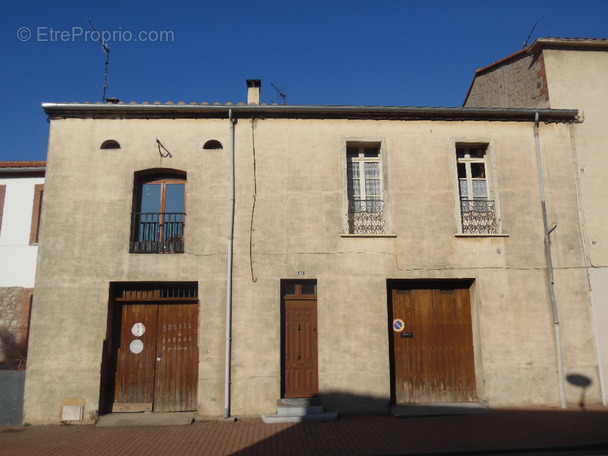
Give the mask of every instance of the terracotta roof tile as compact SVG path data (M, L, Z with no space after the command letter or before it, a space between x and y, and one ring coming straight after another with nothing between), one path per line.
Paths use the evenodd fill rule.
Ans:
M0 168L4 169L7 168L39 168L46 167L46 161L0 161Z

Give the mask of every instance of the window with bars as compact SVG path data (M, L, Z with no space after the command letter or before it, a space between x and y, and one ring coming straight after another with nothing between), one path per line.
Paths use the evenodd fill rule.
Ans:
M383 234L385 227L384 204L382 197L383 193L382 172L380 153L380 147L376 145L347 145L347 185L348 207L348 228L349 234Z
M498 232L498 226L495 200L493 199L487 176L487 170L488 166L486 148L479 146L456 146L459 191L460 197L461 225L463 234L494 234Z

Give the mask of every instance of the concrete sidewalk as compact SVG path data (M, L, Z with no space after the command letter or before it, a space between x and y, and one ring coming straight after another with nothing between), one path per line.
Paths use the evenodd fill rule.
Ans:
M200 421L190 425L174 426L120 426L116 427L80 426L38 426L0 427L0 452L3 456L26 455L110 455L114 456L129 455L229 455L242 456L265 455L329 455L498 454L544 454L548 455L571 454L608 455L608 409L602 408L585 411L570 411L555 409L521 409L493 410L487 413L451 416L398 418L391 416L373 416L341 417L335 422L294 424L263 424L259 418L240 419L235 422L221 421Z

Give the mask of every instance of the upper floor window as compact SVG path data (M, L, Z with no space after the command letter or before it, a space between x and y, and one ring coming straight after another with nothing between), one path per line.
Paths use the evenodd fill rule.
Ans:
M160 174L136 174L135 181L134 209L132 213L130 253L184 253L185 205L185 195L186 177L185 173L174 171Z
M40 219L42 209L44 190L44 184L36 184L35 186L32 216L31 226L30 233L30 244L37 244L39 239Z
M462 232L466 234L494 234L498 232L498 226L495 201L492 197L487 175L488 164L486 151L485 147L476 146L472 147L457 146L457 160Z
M1 231L2 223L2 218L3 214L4 204L6 189L6 185L0 185L0 229Z
M347 145L347 185L348 207L348 230L350 234L383 234L385 229L384 203L382 199L383 191L381 162L380 157L380 147L376 145Z

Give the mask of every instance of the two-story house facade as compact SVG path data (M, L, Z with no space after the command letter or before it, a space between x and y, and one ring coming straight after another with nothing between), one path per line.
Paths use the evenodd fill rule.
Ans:
M67 420L89 422L98 414L116 411L196 411L203 416L272 414L280 397L319 397L327 410L349 413L386 411L391 404L484 402L490 406L577 404L581 389L565 382L566 375L577 374L591 379L585 400L600 402L595 341L572 165L572 126L581 122L576 109L366 107L362 106L271 106L259 104L259 81L249 80L249 104L43 104L51 122L44 211L26 389L25 419L32 424ZM563 324L556 333L554 316L556 305ZM550 246L545 240L553 224Z

